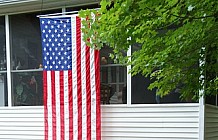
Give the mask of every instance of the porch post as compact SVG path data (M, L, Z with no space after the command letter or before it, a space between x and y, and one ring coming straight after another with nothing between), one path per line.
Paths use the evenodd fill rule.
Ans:
M205 92L204 94L205 90L204 88L205 82L205 76L203 67L205 66L205 61L206 63L205 56L206 58L205 53L205 47L202 47L200 53L199 65L200 69L200 75L199 80L201 85L201 89L199 91L199 97L200 95L199 104L199 140L204 140L205 134L205 101L204 96L205 98Z

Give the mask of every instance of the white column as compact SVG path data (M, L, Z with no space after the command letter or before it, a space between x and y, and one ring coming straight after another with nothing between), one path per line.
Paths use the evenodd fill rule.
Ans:
M130 72L131 68L131 65L128 65L127 68L127 106L130 106L131 104L131 76ZM131 56L131 46L129 46L129 48L127 52L127 56ZM130 62L131 60L131 58L129 57Z
M11 86L12 84L11 81L12 83L11 78L11 65L10 61L11 63L10 50L10 40L9 36L10 38L9 31L9 16L7 15L5 15L5 24L6 40L6 53L7 69L7 83L8 87L7 85L8 89L8 106L11 107L12 105L12 97Z
M200 85L201 83L202 87L199 91L199 97L200 95L199 104L199 140L204 140L205 128L205 103L204 94L205 90L204 92L205 88L204 90L205 87L204 86L205 84L204 77L205 79L204 70L201 70L200 73L201 74L199 78L200 82L201 81ZM200 53L199 67L202 68L200 67L204 67L206 59L205 61L205 47L202 47L202 49Z

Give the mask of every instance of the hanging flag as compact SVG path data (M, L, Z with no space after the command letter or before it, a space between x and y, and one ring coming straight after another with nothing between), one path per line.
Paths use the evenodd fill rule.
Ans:
M100 102L100 88L99 51L92 49L86 45L82 38L83 34L81 31L81 19L75 15L66 16L52 17L41 17L40 19L43 53L43 70L44 96L45 136L45 140L101 140L101 125Z

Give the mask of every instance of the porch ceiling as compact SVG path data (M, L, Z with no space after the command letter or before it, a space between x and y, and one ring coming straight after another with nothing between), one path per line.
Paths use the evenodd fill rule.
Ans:
M96 4L100 1L98 0L3 0L5 1L0 1L0 15L8 14L21 13L29 11L39 11L47 9L54 9L64 7L73 7L86 5L95 4Z

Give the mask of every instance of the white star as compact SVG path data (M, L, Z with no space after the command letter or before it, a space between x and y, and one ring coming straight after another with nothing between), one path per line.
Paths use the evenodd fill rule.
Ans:
M44 20L43 19L41 23L44 24Z
M67 64L67 61L64 61L64 64Z
M54 27L54 25L51 25L51 29L55 28Z
M58 65L56 65L56 70L58 67Z
M50 21L48 21L48 24L50 24Z
M55 64L55 61L53 61L52 64Z
M63 38L61 38L61 42L63 42Z
M46 45L48 48L49 44L49 43L47 43Z
M68 65L68 69L69 68L72 66Z
M49 64L49 61L47 61L47 64Z
M45 26L46 30L48 27L46 24Z
M64 67L65 66L61 66L63 70Z
M66 24L64 24L63 27L66 28Z
M47 69L47 66L44 67Z
M51 37L54 38L54 34L52 34Z
M53 68L51 64L50 68Z
M67 52L64 52L64 55L67 55Z
M54 21L54 24L57 24L57 21Z
M50 60L52 60L53 59L50 55Z
M62 56L61 59L62 60L65 58Z
M46 55L48 56L49 54L47 51Z
M44 33L45 33L45 30L41 31Z

